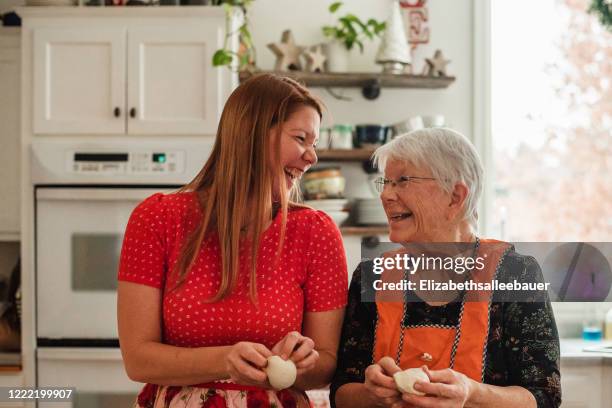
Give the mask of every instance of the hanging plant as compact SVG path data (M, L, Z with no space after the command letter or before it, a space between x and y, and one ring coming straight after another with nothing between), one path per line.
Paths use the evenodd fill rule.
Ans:
M324 26L322 29L324 35L340 42L345 46L347 50L351 50L356 44L362 53L364 48L363 40L368 39L372 40L374 37L379 36L383 33L386 27L386 23L377 21L371 17L366 23L353 14L350 13L338 18L337 24L333 26ZM335 14L343 4L342 2L334 2L329 7L329 12Z
M599 19L604 27L605 27L609 30L612 30L612 0L593 0L589 9L590 12L598 15Z
M248 27L249 23L247 12L248 8L253 0L213 0L211 4L224 7L226 12L226 34L223 48L217 50L214 54L212 60L213 66L226 66L230 69L234 64L236 60L238 64L238 70L244 70L255 65L256 55L252 37ZM233 32L231 23L237 8L242 14L242 24ZM239 35L240 49L236 52L231 49L231 39L235 34Z

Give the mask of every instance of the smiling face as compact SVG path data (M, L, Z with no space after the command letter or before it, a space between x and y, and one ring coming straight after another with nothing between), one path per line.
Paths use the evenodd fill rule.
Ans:
M454 221L456 213L456 206L453 202L453 194L446 193L441 187L436 180L413 180L403 187L395 187L388 185L381 194L381 200L389 222L390 228L389 239L394 242L453 242L453 231L457 226ZM425 177L433 177L429 169L415 166L409 162L393 160L389 160L385 168L385 179L397 180L402 176Z
M304 105L290 115L287 121L281 124L280 135L280 154L279 158L284 174L284 178L287 190L290 190L294 185L309 168L317 162L317 157L315 151L315 147L319 137L320 119L319 113L312 107ZM271 130L272 147L276 143L277 131L276 127ZM278 194L279 186L275 182L274 189L275 195ZM271 154L272 159L275 159L275 155Z

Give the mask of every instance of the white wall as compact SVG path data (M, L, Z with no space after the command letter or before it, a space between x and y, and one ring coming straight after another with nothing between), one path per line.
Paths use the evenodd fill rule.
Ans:
M6 13L6 12L15 10L15 8L21 6L25 4L25 0L0 0L0 14Z
M470 137L472 130L472 0L441 1L428 2L430 17L430 43L417 49L414 64L417 72L421 71L425 57L430 57L437 48L441 49L446 57L452 60L448 67L448 73L457 77L457 81L446 90L400 90L384 89L380 98L375 101L367 101L361 95L359 90L349 90L344 94L353 98L352 102L336 101L322 89L317 90L329 107L335 123L378 123L389 124L416 115L442 114L446 116L450 125ZM325 41L320 27L333 22L327 9L332 0L255 0L249 13L257 54L257 64L264 69L271 69L274 64L274 55L265 45L279 40L283 29L291 29L299 45L311 45ZM351 0L346 2L339 11L352 12L363 19L372 18L385 21L389 13L390 0ZM363 56L355 48L351 55L351 71L381 71L374 61L379 41L367 43Z

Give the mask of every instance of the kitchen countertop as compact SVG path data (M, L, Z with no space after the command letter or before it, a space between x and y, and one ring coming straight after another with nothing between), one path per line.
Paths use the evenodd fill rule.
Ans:
M580 339L564 339L560 339L561 353L561 359L563 363L596 364L603 364L612 366L612 341L587 341ZM585 351L585 349L591 349L600 348L602 347L611 347L609 352L597 351Z

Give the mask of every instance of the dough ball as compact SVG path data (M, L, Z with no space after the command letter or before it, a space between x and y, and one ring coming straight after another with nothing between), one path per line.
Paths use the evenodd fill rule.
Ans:
M418 391L414 389L414 384L416 381L420 381L429 383L430 382L429 378L425 372L422 368L411 368L406 370L397 372L393 376L394 380L399 391L403 393L409 393L421 396L425 395L425 393Z
M265 369L269 382L275 390L281 390L291 387L295 383L297 372L295 364L290 360L284 360L278 356L272 356L267 359L267 365Z

